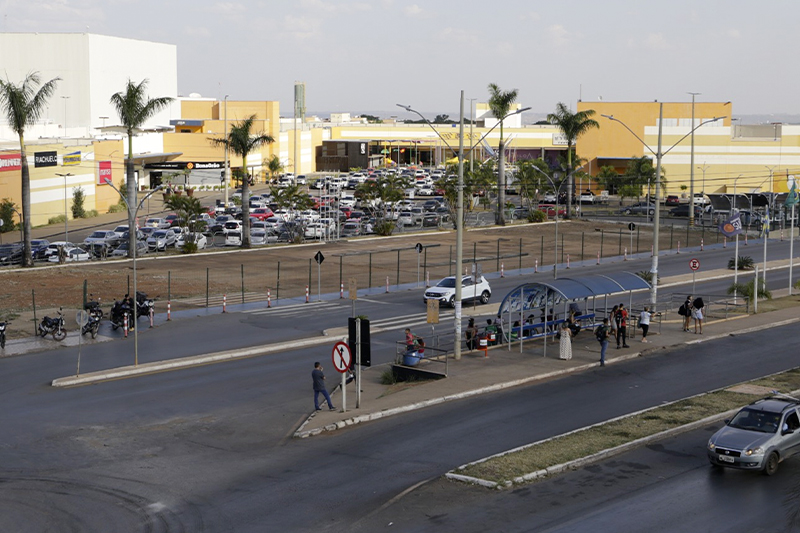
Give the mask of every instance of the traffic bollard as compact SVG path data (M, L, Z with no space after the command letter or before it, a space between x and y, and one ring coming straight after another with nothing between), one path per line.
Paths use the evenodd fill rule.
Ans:
M744 245L748 245L747 237L747 233L745 231L745 240Z
M386 280L386 287L385 292L388 293L389 293L389 278L387 275Z
M125 314L123 323L124 337L127 338L128 336L129 325L128 322L128 314Z
M271 308L271 289L268 288L267 291L267 298L268 308Z
M501 263L500 270L500 277L503 278L504 278L504 265L505 264Z
M307 285L305 289L305 303L309 303L309 286Z
M723 248L727 248L727 238L725 237L723 237Z
M597 254L596 264L599 265L600 263L600 258L601 260L600 253L599 251Z
M700 251L704 251L704 241L705 240L701 239L700 247Z
M343 283L340 283L340 299L343 299L344 297Z
M427 288L430 287L430 270L426 271L425 287Z
M150 328L153 328L154 326L154 309L151 307L149 311Z
M570 254L567 254L566 269L570 269Z
M677 243L677 254L678 254L682 253L680 251L680 240L678 240Z
M628 260L627 255L627 247L624 248L623 260L626 261Z
M167 306L167 321L171 321L171 301L168 301Z
M537 260L536 258L535 263L534 273L538 273L538 258Z
M652 244L651 246L651 257L653 257L654 253L654 248Z
M223 295L223 300L222 313L226 313L226 307L227 301L226 294Z

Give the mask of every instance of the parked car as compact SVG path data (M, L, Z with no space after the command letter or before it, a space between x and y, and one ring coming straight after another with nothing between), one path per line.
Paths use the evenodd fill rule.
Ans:
M550 217L554 217L556 213L556 206L549 204L539 204L537 209L543 211ZM562 205L558 205L558 215L562 216L566 214L566 208Z
M166 250L167 247L176 245L176 236L173 230L169 229L165 230L162 229L155 232L147 239L148 248L151 250Z
M689 217L690 211L690 204L683 204L678 206L671 209L668 213L669 216L676 217ZM694 205L694 216L698 218L702 216L703 210L702 206Z
M104 244L110 247L115 247L119 240L119 236L114 231L106 230L97 230L84 239L83 245Z
M111 253L111 257L126 257L128 254L129 244L129 240L123 240ZM145 240L137 240L136 255L138 257L148 252L148 246ZM57 262L57 255L56 260Z
M267 207L261 207L259 208L255 208L250 211L250 216L259 220L264 220L274 215L271 209Z
M223 231L227 233L227 232L232 231L241 231L242 225L240 221L236 220L229 220L223 224Z
M487 280L481 275L476 283L472 275L466 275L462 277L462 301L474 300L477 299L484 304L488 303L491 296L491 288ZM436 285L427 289L424 294L423 301L433 299L438 300L443 304L447 304L454 308L455 300L456 276L450 276L443 279Z
M241 231L229 231L225 233L225 237L224 246L239 246L242 244Z
M45 260L45 253L50 245L50 241L46 239L32 239L31 244L32 258L35 260Z
M771 397L755 401L742 409L709 439L707 446L707 457L713 466L759 471L767 475L776 474L780 462L791 457L800 451L800 418L798 410L800 401L782 397Z
M259 229L252 229L250 234L251 238L251 245L262 245L269 244L277 242L277 235L274 233L268 230L257 228Z
M416 225L415 218L413 214L409 211L400 211L397 217L397 224L400 226L412 226Z
M586 191L579 194L578 199L579 203L584 204L593 204L595 201L595 196L591 191Z
M170 222L163 218L148 218L145 223L145 227L152 227L158 229L168 229L170 226Z
M675 206L680 205L680 197L676 195L668 195L665 200L665 205L670 206Z
M441 222L441 218L437 214L433 213L427 213L423 216L422 223L422 227L436 227L440 226Z
M69 262L88 261L91 257L90 253L85 250L81 248L76 247L68 250L65 257L65 262ZM59 262L59 257L57 253L56 255L50 256L48 260L51 262Z
M349 220L342 226L341 233L341 237L353 237L360 236L362 232L360 222L356 220Z
M623 207L620 211L621 214L630 215L638 215L645 214L649 216L654 215L655 211L655 205L651 203L641 202L629 206Z
M552 192L548 192L543 195L542 200L545 203L550 203L555 204L557 199L556 193Z
M176 242L175 246L182 249L187 241L193 242L197 245L197 249L205 249L207 245L207 237L203 233L195 232L185 232L176 237Z
M4 244L0 245L0 265L22 264L23 250L24 250L22 241L13 243Z

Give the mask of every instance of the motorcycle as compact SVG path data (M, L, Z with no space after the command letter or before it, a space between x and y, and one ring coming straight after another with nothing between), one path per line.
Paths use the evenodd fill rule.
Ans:
M126 299L121 300L123 301L115 301L115 302L111 309L110 318L113 330L124 327L125 323L125 317L127 316L128 329L134 329L133 311L130 305Z
M4 349L6 342L6 329L8 325L9 321L4 321L0 322L0 349Z
M104 317L104 312L101 307L100 298L96 301L93 299L93 295L90 293L90 299L85 303L84 308L88 313L90 317L97 318L98 321Z
M96 338L98 334L100 322L100 318L93 314L89 313L87 318L87 322L82 327L81 332L82 336L90 332L92 340Z
M147 298L147 294L137 290L136 297L136 317L137 319L143 316L149 317L152 311L154 313L154 300Z
M64 319L62 309L59 307L57 319L46 316L44 317L38 327L38 334L44 337L51 333L54 340L59 341L63 340L67 336L67 332L64 326Z

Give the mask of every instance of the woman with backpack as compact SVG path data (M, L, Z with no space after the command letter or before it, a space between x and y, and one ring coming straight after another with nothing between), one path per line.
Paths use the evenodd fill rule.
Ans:
M692 295L688 295L685 302L684 302L679 309L679 314L684 317L683 324L683 331L688 333L689 329L689 322L692 315Z

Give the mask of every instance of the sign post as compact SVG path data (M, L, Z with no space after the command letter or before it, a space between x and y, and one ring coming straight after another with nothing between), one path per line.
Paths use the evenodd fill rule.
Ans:
M696 272L700 267L700 263L698 259L694 258L689 261L690 270L691 268L692 272L693 279L692 284L692 294L696 293L695 292L695 276Z
M427 323L431 325L431 337L433 338L435 334L435 324L439 324L439 301L434 299L427 299Z
M314 259L318 265L318 301L322 302L321 301L321 265L325 258L321 251L319 251L315 254Z
M358 297L357 292L357 278L349 278L349 283L348 294L352 304L352 316L355 317L355 303Z
M88 323L89 317L87 311L81 309L76 315L76 321L79 327L79 347L77 363L76 376L79 376L80 368L81 352L83 333L83 327Z
M346 390L345 386L347 369L351 367L352 357L349 346L344 342L338 342L333 346L332 357L333 367L341 374L342 404L342 412L346 412Z
M415 250L416 250L418 254L417 259L417 288L419 288L420 282L420 254L421 254L423 250L423 246L420 242L415 245Z
M356 409L360 408L361 388L361 372L362 374L361 366L361 318L355 318L356 326L356 381ZM343 385L343 390L346 386L346 379Z
M628 224L628 228L630 233L630 245L628 250L631 255L633 254L633 235L635 228L636 230L636 225L632 222Z

